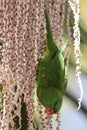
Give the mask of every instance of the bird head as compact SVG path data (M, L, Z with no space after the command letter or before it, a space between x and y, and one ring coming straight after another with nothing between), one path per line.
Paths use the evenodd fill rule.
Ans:
M38 98L41 103L45 108L45 113L49 116L54 114L58 112L59 112L60 109L62 105L62 95L60 91L54 88L48 87L50 88L45 89L39 93L38 94Z

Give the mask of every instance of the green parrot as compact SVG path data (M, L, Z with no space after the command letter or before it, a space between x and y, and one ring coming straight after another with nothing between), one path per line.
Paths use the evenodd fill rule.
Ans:
M49 14L47 10L45 10L46 27L47 32L46 37L47 37L46 52L45 54L40 61L39 65L39 69L37 79L37 95L38 99L45 108L45 113L50 116L51 115L55 114L55 113L59 112L60 109L62 105L63 96L65 92L67 84L67 72L66 63L63 54L62 50L58 48L54 41L51 28Z

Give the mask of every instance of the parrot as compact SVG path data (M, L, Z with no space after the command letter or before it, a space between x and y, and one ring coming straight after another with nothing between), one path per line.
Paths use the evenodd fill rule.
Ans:
M46 51L44 55L42 57L39 63L37 78L37 90L36 88L37 97L40 103L44 106L45 110L45 113L49 116L50 116L59 112L62 106L63 98L67 85L68 80L67 75L67 67L65 58L64 58L62 49L58 48L54 40L52 32L51 24L48 10L45 10L44 12L46 24L46 32L47 30L46 37Z

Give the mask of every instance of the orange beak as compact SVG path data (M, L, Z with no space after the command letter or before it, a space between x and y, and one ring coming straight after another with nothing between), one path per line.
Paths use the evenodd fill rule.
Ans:
M45 111L45 113L49 116L53 115L55 113L54 110L48 107L47 107Z

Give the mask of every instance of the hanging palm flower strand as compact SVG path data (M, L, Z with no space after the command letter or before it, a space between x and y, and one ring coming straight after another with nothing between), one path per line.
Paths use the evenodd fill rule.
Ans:
M69 1L70 6L73 12L75 21L74 24L74 28L73 26L74 32L73 36L74 38L74 49L76 60L76 74L78 81L79 86L81 93L80 98L78 100L79 102L78 103L79 105L77 109L78 111L80 109L83 95L83 92L82 85L80 77L81 71L80 70L81 66L80 59L81 54L80 49L80 35L79 24L80 10L79 0L75 1L76 0L72 1Z

